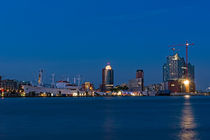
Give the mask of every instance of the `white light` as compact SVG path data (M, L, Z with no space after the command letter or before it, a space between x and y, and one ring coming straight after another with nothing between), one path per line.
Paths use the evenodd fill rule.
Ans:
M123 95L122 94L122 92L120 91L116 94L119 96Z
M190 81L189 80L185 80L184 83L185 85L189 85Z
M188 95L183 96L187 99L188 99L192 96Z

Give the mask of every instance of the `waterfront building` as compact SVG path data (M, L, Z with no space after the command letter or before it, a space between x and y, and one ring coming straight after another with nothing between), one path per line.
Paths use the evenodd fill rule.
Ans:
M89 82L84 82L86 83L82 84L82 90L84 91L88 91L86 92L90 91L93 91L94 89L94 85Z
M33 86L25 85L24 84L23 89L25 96L77 96L82 92L78 92L80 91L76 89L60 88L51 88L36 86L38 87Z
M7 79L5 80L1 80L1 89L2 87L5 91L9 92L13 92L18 90L19 88L19 86L18 81L14 80L11 80Z
M137 70L136 73L136 79L141 78L143 79L144 77L144 71L142 70Z
M186 77L186 65L185 61L183 57L180 57L178 53L174 54L176 55L169 56L167 57L167 61L163 66L163 81L166 82L170 80L174 80L185 79ZM188 66L188 77L189 79L194 81L194 66L189 63Z
M164 83L159 83L157 84L153 84L146 86L145 87L145 91L151 91L158 92L164 90Z
M75 90L79 88L80 87L73 84L69 83L71 82L65 81L57 81L56 84L56 88L61 89L66 89Z
M129 90L132 91L143 91L144 89L144 74L143 70L137 70L136 73L136 79L133 79L129 80L128 85Z
M183 57L180 57L178 53L176 53L176 54L168 56L167 59L166 63L163 66L163 79L165 90L169 90L172 92L185 92L186 90L186 86L184 85L184 81L187 79L189 79L190 83L189 82L190 87L189 85L190 92L195 92L194 73L194 66L189 63L188 66L188 75L186 75L186 63Z
M108 63L106 67L102 69L102 80L101 91L109 91L113 89L114 83L114 71L109 63Z

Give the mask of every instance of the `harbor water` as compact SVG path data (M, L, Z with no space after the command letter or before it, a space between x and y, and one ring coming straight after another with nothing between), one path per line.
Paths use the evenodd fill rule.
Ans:
M210 140L210 97L202 97L200 96L187 98L183 97L98 97L68 98L62 97L56 98L4 98L0 99L0 139L3 140L80 140L138 140L152 140L156 139L165 140Z

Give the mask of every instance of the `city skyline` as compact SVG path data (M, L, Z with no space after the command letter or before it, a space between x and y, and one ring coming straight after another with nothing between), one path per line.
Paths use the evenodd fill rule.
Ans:
M210 28L210 1L184 0L54 0L5 0L0 2L0 113L0 140L64 140L68 139L75 140L134 140L138 139L155 140L205 140L210 138L209 128L210 102L210 54L209 40Z
M99 86L101 82L101 70L107 62L111 62L116 74L115 73L116 84L123 83L134 77L136 69L144 69L145 75L145 85L162 82L162 65L171 51L167 46L171 44L178 44L183 43L187 40L196 44L189 49L189 60L196 66L195 75L195 81L198 89L205 89L210 85L208 72L210 68L208 64L210 58L208 55L209 50L207 41L210 30L208 26L210 21L208 6L209 2L205 3L198 3L195 1L184 1L179 0L173 3L166 1L158 2L153 0L137 2L105 1L96 2L92 1L87 2L83 1L75 2L63 1L59 4L54 1L18 1L11 0L10 2L6 1L2 2L1 7L1 23L0 44L1 48L0 65L1 65L0 74L5 78L31 81L36 79L38 72L41 68L45 70L45 76L50 78L52 73L56 73L56 79L63 79L67 76L71 77L80 74L87 80ZM181 47L181 55L184 56L185 49Z
M46 84L50 85L51 79L52 74L55 74L55 80L59 81L60 80L65 80L69 79L71 83L72 82L73 83L74 78L78 76L82 76L82 82L90 81L96 85L96 87L99 87L99 89L101 84L102 78L100 78L95 81L90 78L91 79L87 79L87 76L80 74L71 75L69 74L64 74L57 76L56 73L52 72L54 73L49 73L49 71L45 71L43 78L43 80L42 78L44 84ZM37 71L32 74L32 75L34 79L30 80L27 81L29 81L36 85L38 81L36 80L40 79L38 77L40 71ZM151 82L149 83L147 79L144 81L148 82L145 84L149 85L157 83L161 83L163 82L162 78L159 82L157 79L154 79L155 81L157 80L157 82ZM116 82L115 86L118 85L125 83L128 83L129 80L125 81L122 82L115 78L115 84ZM132 75L132 77L127 77L127 79L132 78L136 77L135 76L135 72L133 71L132 73L126 74L128 75ZM4 79L15 79L14 77L3 76ZM203 88L198 88L198 90L206 90L205 88L201 89ZM28 80L22 79L16 79L18 80L26 81ZM161 70L161 78L163 77L163 73ZM173 54L170 54L166 57L170 56L173 56ZM110 62L107 62L107 65L110 65ZM137 69L138 69L143 67L137 67ZM185 57L183 57L183 58L185 62ZM200 87L198 83L197 82L198 86L199 87ZM39 69L42 70L44 73L43 69ZM178 54L181 52L177 52ZM172 53L171 51L170 53ZM190 61L189 63L191 63ZM99 84L98 82L99 80Z

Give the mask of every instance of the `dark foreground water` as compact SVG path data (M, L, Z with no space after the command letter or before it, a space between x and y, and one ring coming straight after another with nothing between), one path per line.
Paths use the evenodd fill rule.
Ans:
M108 97L104 98L100 97L96 97L92 98L10 98L0 99L0 140L80 140L158 140L195 140L199 139L204 140L210 140L210 97L191 97L190 99L186 99L183 97Z

